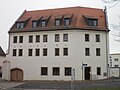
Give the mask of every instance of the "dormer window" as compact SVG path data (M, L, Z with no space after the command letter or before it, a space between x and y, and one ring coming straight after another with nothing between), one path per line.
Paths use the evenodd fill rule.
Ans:
M61 22L61 20L60 19L56 19L55 22L55 26L60 26Z
M36 21L32 21L32 26L33 28L37 27L38 22Z
M20 22L16 24L16 28L19 29L20 29L24 28L24 23L22 22Z
M88 19L87 22L88 25L91 26L98 26L98 20L96 19Z
M85 19L88 26L98 26L98 18L94 17L95 16L83 15Z
M70 24L70 18L66 18L64 22L65 24L65 26L69 26Z
M47 21L43 20L41 22L41 27L46 27L46 22Z

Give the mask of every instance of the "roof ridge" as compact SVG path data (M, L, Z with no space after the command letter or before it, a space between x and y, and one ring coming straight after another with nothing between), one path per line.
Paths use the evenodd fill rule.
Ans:
M80 8L93 9L100 10L104 10L100 8L87 7L79 6L74 6L72 7L64 7L56 8L52 8L48 9L50 8L46 9L34 10L25 10L28 12L32 12L43 11L54 10L67 9Z

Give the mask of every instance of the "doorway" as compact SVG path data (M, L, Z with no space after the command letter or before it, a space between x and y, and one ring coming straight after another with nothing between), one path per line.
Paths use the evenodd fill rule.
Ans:
M12 69L11 72L11 81L23 81L23 71L21 69L15 68L16 69Z
M85 69L84 68L85 72L84 70L85 80L90 80L90 72L91 68L89 67L84 67Z

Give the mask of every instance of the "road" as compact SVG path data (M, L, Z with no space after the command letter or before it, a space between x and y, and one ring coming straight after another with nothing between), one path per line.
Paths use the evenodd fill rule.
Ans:
M106 89L106 90L113 87L120 87L120 79L109 79L111 80L107 80L91 81L82 81L84 82L80 81L76 81L71 83L70 81L66 82L67 81L34 81L18 82L12 82L4 81L0 81L0 86L4 88L6 89L4 90L71 90L71 85L73 89L74 87L74 90L83 90L87 88L98 88L105 87Z

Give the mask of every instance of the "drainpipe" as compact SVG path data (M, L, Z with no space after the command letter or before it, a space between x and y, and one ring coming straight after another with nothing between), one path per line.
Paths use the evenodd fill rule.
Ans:
M106 32L106 60L107 72L107 78L109 78L110 74L109 70L109 66L108 62L109 58L109 31L108 27L109 29L108 18L107 9L106 5L104 10L105 14L106 24L107 29Z

